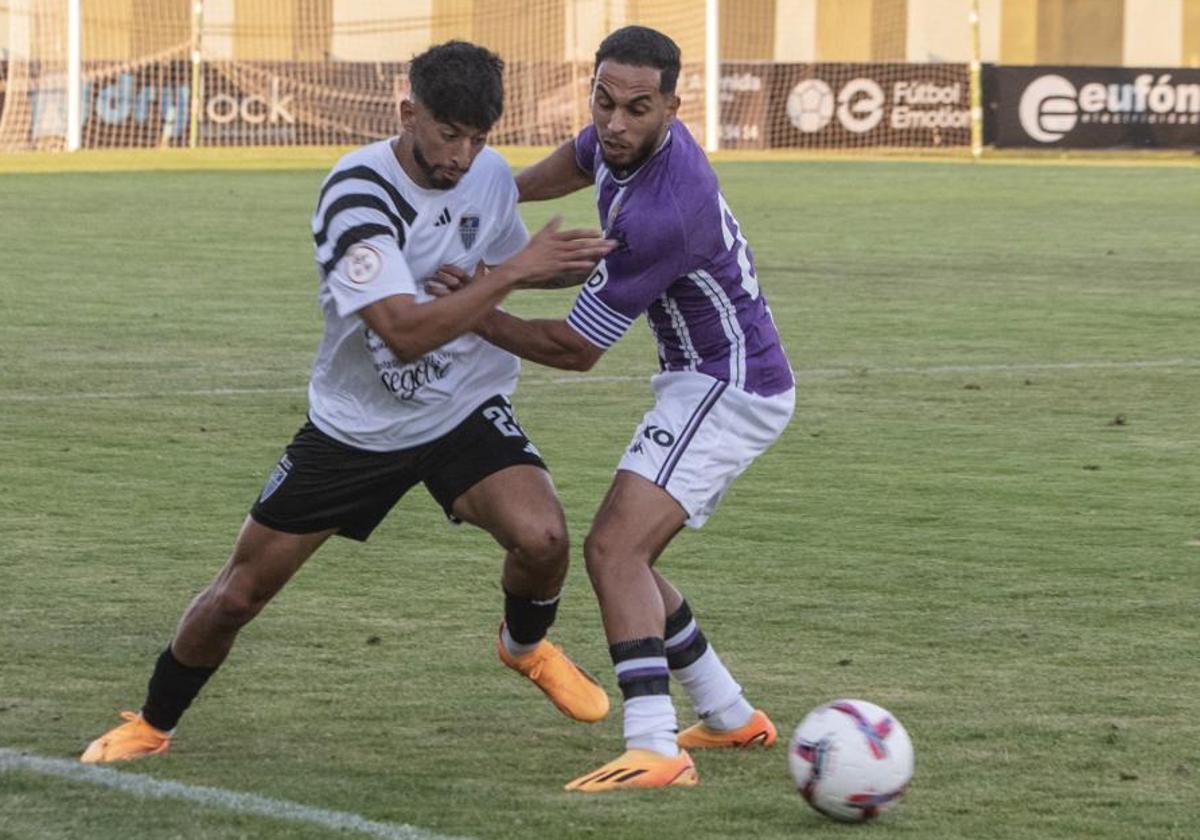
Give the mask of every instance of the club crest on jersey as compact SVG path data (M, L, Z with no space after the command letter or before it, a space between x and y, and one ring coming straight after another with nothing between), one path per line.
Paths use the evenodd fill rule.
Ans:
M619 192L613 201L606 216L605 227L606 236L612 228L619 214L622 204L623 195Z
M470 250L475 243L479 233L481 225L481 219L479 215L472 214L462 216L459 223L459 233L460 239L465 249Z
M292 463L288 455L284 454L273 470L271 474L268 478L260 494L259 501L264 502L272 495L287 478L292 468Z

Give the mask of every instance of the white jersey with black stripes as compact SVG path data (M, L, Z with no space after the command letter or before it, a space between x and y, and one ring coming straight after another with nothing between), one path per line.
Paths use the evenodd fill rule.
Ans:
M409 448L435 439L458 425L479 404L494 395L511 395L520 367L517 358L471 334L462 336L409 363L398 361L384 342L367 328L357 312L369 304L392 295L413 295L419 303L431 299L424 290L424 280L446 263L471 271L479 261L494 265L511 258L525 246L529 235L517 211L517 190L509 165L495 150L484 149L453 190L423 189L403 171L388 140L367 145L343 156L323 183L312 221L324 329L309 384L310 420L325 433L349 445L377 452Z

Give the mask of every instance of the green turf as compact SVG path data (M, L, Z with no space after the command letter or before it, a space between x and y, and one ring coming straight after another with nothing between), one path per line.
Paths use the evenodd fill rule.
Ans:
M791 430L739 483L704 531L684 534L661 560L754 700L788 732L810 707L837 696L861 696L893 709L913 733L918 770L906 801L866 833L909 838L1194 838L1200 835L1200 469L1200 233L1200 169L796 162L723 165L724 189L756 252L763 284L801 379ZM305 411L303 388L319 328L307 220L322 172L304 171L0 175L4 243L0 271L0 747L68 759L142 697L150 666L187 601L218 569L247 506ZM700 788L590 798L562 793L561 784L620 750L620 714L594 727L572 724L496 661L490 647L500 609L498 552L481 533L447 527L423 491L413 492L366 545L332 542L244 634L228 663L186 718L173 752L123 771L281 799L470 838L764 838L844 836L791 792L784 752L699 755ZM641 324L586 377L528 367L516 401L521 420L552 464L577 549L556 636L618 696L578 548L616 460L648 401L653 349ZM173 804L22 771L0 774L0 837L322 837L332 832L190 804ZM525 293L509 299L513 310L552 316L567 311L570 293ZM587 194L559 205L573 222L591 221ZM538 225L553 208L533 206L526 219Z

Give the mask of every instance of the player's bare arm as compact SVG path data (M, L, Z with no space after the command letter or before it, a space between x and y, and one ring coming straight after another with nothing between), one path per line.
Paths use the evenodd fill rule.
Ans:
M499 310L492 310L476 324L474 331L492 344L527 360L550 367L570 370L585 371L591 369L603 354L603 350L590 343L564 321L552 319L525 320ZM436 277L426 284L427 291L441 298L454 297L489 275L488 269L480 264L473 277L454 265L441 267Z
M485 316L474 329L476 333L492 344L531 362L560 369L580 371L590 370L603 354L603 350L588 341L563 320L549 319L526 320L499 310L494 310Z
M434 349L475 328L513 289L532 287L565 275L586 274L614 245L594 231L578 229L559 231L560 219L556 217L534 236L520 253L493 269L479 275L475 282L463 285L459 293L419 304L413 295L393 295L375 302L360 310L360 316L370 329L386 342L399 361L406 362L415 361Z
M593 184L593 178L578 167L576 162L573 141L568 141L536 164L523 170L516 175L516 180L520 202L549 200L563 196Z

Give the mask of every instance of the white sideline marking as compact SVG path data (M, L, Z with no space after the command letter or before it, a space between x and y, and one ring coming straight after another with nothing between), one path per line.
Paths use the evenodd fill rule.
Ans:
M341 831L352 831L390 840L457 840L409 825L372 821L352 813L315 808L298 803L211 787L190 785L168 780L162 780L71 761L24 754L10 749L0 748L0 772L24 771L107 787L144 798L167 799L182 799L227 811L315 825Z
M1178 358L1161 360L1148 360L999 364L872 367L868 364L822 368L802 368L792 370L797 380L823 380L862 377L879 377L913 375L1020 373L1104 369L1116 370L1188 368L1200 367L1200 359ZM158 398L209 397L278 394L306 394L307 387L302 385L283 387L243 388L218 388L183 390L38 394L0 394L0 403L76 401L81 400L134 400ZM566 385L582 385L613 382L648 382L651 373L637 375L582 375L551 377L527 376L520 380L520 386L531 387Z

